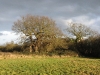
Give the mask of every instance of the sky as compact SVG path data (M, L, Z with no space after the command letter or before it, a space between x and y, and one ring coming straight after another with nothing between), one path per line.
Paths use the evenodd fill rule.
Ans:
M35 15L43 16L47 16L51 18L55 21L58 26L59 27L63 30L65 30L67 26L67 23L72 22L74 22L81 23L90 27L99 32L100 32L100 24L99 26L100 22L100 0L0 0L0 44L3 44L7 42L14 41L18 38L16 34L12 31L12 26L16 20L17 21L21 16L24 16L28 14Z

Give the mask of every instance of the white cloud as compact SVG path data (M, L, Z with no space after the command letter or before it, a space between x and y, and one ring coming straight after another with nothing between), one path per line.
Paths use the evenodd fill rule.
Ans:
M87 16L76 16L78 17L73 17L70 19L64 20L65 24L68 23L74 22L79 23L81 23L87 25L93 25L95 23L95 19L92 19Z
M100 17L92 18L91 17L87 15L88 16L85 15L80 16L74 17L67 19L62 18L60 19L61 21L65 26L66 28L68 24L68 23L75 22L76 23L80 23L85 25L95 30L96 31L100 32L100 28L99 23L100 25Z
M88 16L84 15L82 16L74 17L73 20L74 22L78 22L86 25L93 25L95 21L96 20L91 18Z
M0 33L4 34L0 36L0 44L5 44L7 42L11 42L12 41L16 42L17 37L18 39L18 34L17 36L14 32L6 31L0 31Z
M74 21L71 19L67 19L69 20L63 20L63 21L65 24L66 26L69 22L70 23Z

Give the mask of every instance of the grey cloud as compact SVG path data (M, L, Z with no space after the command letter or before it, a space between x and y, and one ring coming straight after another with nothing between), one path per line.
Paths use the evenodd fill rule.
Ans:
M14 1L16 0L12 0L6 1L8 0L2 0L0 3L1 3L0 6L2 3L2 7L0 7L2 9L1 11L2 13L2 10L7 13L9 14L13 14L12 15L16 13L17 14L19 15L20 13L20 15L30 13L39 15L44 14L44 15L48 15L50 14L52 16L61 16L59 15L63 16L68 17L66 16L70 17L72 14L72 16L76 15L76 16L81 14L85 14L90 12L94 12L96 13L99 7L100 0L87 0L89 1L85 0L69 0L71 1L65 0L49 0L51 1L47 0L41 0L43 1L39 0L20 0L20 1L18 0ZM71 11L71 7L72 9L75 11Z
M100 17L100 0L0 0L0 9L3 9L1 10L0 11L0 17L1 17L7 20L8 21L1 21L0 19L0 30L11 30L11 28L13 24L13 22L17 20L17 17L22 16L27 14L40 15L47 16L51 18L52 18L58 22L56 23L60 26L62 26L62 24L57 19L58 18L68 19L71 18L83 15L89 16L92 19L96 19L99 15Z

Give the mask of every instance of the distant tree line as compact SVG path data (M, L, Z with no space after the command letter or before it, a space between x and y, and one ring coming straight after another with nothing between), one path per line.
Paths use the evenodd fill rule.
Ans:
M0 51L5 52L18 52L27 53L44 54L49 55L56 54L61 56L62 55L82 56L93 57L100 57L100 40L99 33L96 33L98 32L92 30L91 28L79 23L69 23L67 28L66 29L67 35L71 35L73 37L65 37L67 36L63 34L62 30L59 29L61 28L58 28L54 20L53 20L49 18L44 16L40 16L26 15L27 16L22 16L21 19L17 20L12 27L12 30L18 34L20 34L20 44L16 44L13 42L7 43L4 45L0 46ZM76 38L73 38L74 37Z

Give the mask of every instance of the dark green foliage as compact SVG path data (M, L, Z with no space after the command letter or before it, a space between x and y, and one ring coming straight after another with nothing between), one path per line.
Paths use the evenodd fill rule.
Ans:
M15 42L11 42L7 43L5 45L1 45L0 47L0 51L5 52L15 52L13 51L21 52L22 51L22 47L20 45L16 44L13 43Z
M100 37L96 37L92 39L89 39L79 42L77 47L79 48L77 48L81 55L87 56L90 57L99 57L100 59Z
M79 41L80 42L76 42L78 43L76 44L74 39L69 39L69 42L67 42L68 44L68 50L74 51L77 52L77 53L79 56L92 57L100 58L100 37L98 36L96 37L91 37L87 39Z

